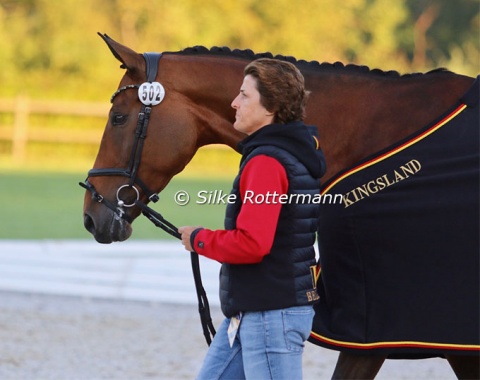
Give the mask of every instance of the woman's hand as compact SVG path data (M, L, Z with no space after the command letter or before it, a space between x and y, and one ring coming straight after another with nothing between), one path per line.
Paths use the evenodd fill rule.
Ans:
M200 227L187 226L183 226L179 228L178 227L178 231L181 235L182 244L183 244L186 250L190 252L195 250L191 247L190 238L193 231Z

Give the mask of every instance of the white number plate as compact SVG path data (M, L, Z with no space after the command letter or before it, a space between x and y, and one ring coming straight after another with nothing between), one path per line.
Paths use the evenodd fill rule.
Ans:
M138 90L138 96L140 100L144 105L151 106L157 105L162 102L165 95L165 91L163 86L158 82L146 82L141 84Z

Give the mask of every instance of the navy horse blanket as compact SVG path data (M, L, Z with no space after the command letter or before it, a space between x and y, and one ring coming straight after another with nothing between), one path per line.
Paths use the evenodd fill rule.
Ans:
M480 354L480 323L479 170L479 77L464 97L441 117L413 135L346 170L324 185L322 194L343 194L343 203L322 205L319 227L320 272L317 283L320 299L315 308L316 313L309 342L332 349L400 358L439 356L446 354Z

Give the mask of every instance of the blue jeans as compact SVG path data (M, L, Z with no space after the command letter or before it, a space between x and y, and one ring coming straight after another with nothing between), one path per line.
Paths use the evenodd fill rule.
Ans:
M227 334L230 318L225 319L220 326L208 351L199 374L196 380L223 380L252 379L258 380L265 379L283 379L294 380L302 378L302 358L304 343L310 334L314 313L312 306L301 306L283 309L258 312L247 312L243 314L240 326L232 347L230 345Z

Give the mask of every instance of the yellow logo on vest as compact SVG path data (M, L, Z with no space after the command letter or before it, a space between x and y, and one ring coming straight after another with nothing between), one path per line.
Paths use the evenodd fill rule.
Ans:
M314 266L310 266L310 271L312 282L312 289L306 292L306 295L309 302L317 301L320 298L317 292L317 281L320 274L320 267L316 265L312 265Z
M390 174L385 174L379 177L353 189L343 195L343 201L345 208L346 208L376 193L385 189L418 173L421 169L421 163L417 160L414 159L394 170Z

